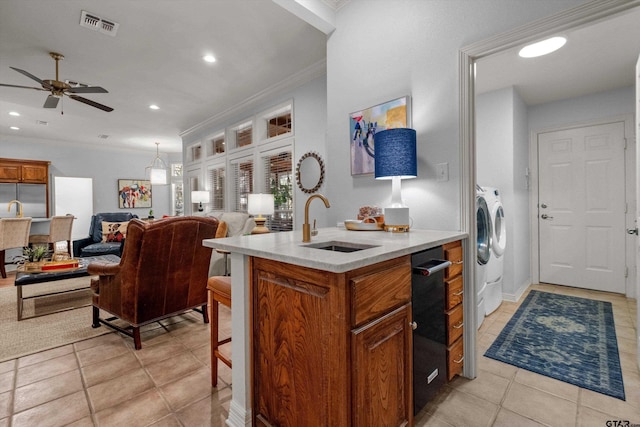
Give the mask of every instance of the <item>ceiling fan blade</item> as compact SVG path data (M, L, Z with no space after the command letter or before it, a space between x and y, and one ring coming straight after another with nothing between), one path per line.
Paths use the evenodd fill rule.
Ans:
M41 84L44 88L51 89L52 87L47 83L30 73L24 70L13 67L9 67L12 69L36 81Z
M56 108L60 98L56 96L52 95L49 95L46 100L43 107L46 108Z
M67 88L67 92L74 93L107 93L109 92L105 89L101 87L95 86L89 86L87 87L72 87L68 89Z
M75 100L86 104L102 110L108 112L114 111L113 110L113 108L104 105L82 97L74 95L68 95L70 98Z
M32 89L42 91L48 91L48 89L34 87L17 85L4 84L0 83L0 86L8 87L23 88Z

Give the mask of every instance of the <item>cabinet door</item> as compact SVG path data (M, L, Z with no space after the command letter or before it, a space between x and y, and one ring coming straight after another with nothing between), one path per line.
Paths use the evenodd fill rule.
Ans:
M40 165L22 165L22 182L27 183L46 183L48 176L48 167Z
M412 396L412 347L410 322L411 318L411 305L407 304L392 312L352 332L353 388L353 410L352 417L354 426L370 427L375 425L384 426L398 426L413 425Z
M349 330L345 321L334 314L345 312L344 301L331 282L334 276L321 271L260 259L254 259L253 282L253 378L254 425L275 426L314 426L321 427L348 426L348 402L344 399L348 386L347 342Z
M20 174L20 166L16 164L10 164L0 163L0 182L9 183L16 183L20 182L21 175Z

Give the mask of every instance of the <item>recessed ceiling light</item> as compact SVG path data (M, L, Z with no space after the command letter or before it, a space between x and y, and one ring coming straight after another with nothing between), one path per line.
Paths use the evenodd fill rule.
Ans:
M20 128L15 126L11 126L10 129L15 130L20 130Z
M20 116L20 113L13 111L12 111L8 113L10 114L8 115L15 116Z
M156 104L151 104L149 107L150 109L155 110L159 110L159 106L155 105Z
M553 52L561 48L567 42L566 38L557 36L538 42L528 45L522 48L519 52L519 56L526 58L530 58L542 56Z
M216 61L216 58L212 55L208 54L202 57L205 62L212 63Z

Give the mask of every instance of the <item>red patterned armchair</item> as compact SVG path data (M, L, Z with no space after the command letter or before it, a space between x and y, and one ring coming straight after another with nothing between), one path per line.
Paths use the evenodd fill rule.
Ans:
M134 219L129 222L126 239L120 263L93 262L88 267L89 274L100 276L92 280L93 298L93 328L104 324L133 337L136 349L141 349L140 326L193 309L202 312L204 322L208 324L207 311L207 282L211 251L202 244L202 239L215 238L217 230L226 234L226 225L214 218L192 217L173 217L149 223ZM100 317L100 309L131 325L124 328Z

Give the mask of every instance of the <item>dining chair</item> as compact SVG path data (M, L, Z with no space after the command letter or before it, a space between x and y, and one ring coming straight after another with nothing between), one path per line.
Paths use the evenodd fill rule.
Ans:
M0 218L0 273L3 279L7 277L5 265L5 253L7 249L26 247L29 242L29 236L32 218L30 216L25 218Z
M72 228L75 217L69 214L62 216L55 216L51 218L49 234L34 234L29 236L29 245L41 244L42 245L48 245L49 249L52 253L56 253L56 243L64 241L66 242L67 251L71 257L72 255L72 248L71 244Z

